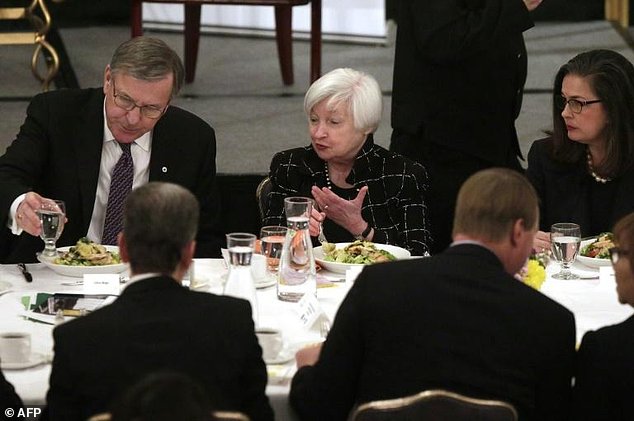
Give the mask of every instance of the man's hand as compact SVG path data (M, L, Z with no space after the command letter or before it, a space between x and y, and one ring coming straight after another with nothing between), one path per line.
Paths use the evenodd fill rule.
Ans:
M528 10L531 11L535 10L542 2L544 0L523 0Z
M25 198L18 206L15 215L17 226L28 233L34 236L39 236L41 233L41 225L39 217L36 212L40 207L45 198L34 192L30 192L26 194Z
M314 365L318 360L321 352L322 344L321 343L312 345L299 350L296 354L296 359L297 369L307 365Z

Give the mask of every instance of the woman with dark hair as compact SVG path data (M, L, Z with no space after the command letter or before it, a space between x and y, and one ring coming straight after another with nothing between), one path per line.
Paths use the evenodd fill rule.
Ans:
M551 225L558 222L574 222L581 226L582 236L594 235L609 230L618 219L634 210L634 172L632 163L634 159L634 66L624 57L616 52L608 50L592 50L578 55L562 66L556 75L553 92L553 128L551 136L534 142L529 152L527 175L535 187L540 197L540 229L534 243L536 249L550 248L548 232Z
M578 354L577 363L577 371L573 396L573 420L612 421L631 420L634 416L634 403L632 396L634 385L634 315L623 322L612 326L608 326L584 335ZM615 241L616 247L609 250L615 274L618 299L620 303L634 306L634 212L620 220L614 228Z

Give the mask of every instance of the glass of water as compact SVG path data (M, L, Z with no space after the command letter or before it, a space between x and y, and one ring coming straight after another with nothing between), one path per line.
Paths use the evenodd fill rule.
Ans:
M40 220L41 226L41 232L40 236L45 243L45 247L41 255L50 258L57 257L56 242L62 233L66 217L65 216L65 206L64 202L60 200L44 199L36 212Z
M261 254L266 257L268 274L272 276L277 276L281 254L288 228L284 226L265 226L260 229L261 249Z
M570 267L576 258L580 248L581 234L579 225L572 223L556 223L551 226L550 236L552 246L553 258L560 263L561 271L553 275L553 278L566 280L579 279L579 276L570 271Z

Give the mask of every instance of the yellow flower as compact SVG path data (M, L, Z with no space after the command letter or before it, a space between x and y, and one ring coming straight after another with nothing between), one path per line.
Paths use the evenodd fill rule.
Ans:
M524 270L522 281L526 284L538 290L540 289L542 285L546 278L546 273L545 268L541 265L539 261L532 258L528 260L525 272Z

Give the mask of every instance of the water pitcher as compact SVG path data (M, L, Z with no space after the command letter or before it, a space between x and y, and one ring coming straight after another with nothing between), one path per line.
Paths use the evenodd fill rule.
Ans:
M309 230L309 222L313 204L312 199L303 197L287 197L285 201L285 211L288 228L285 238L279 265L277 288L277 295L280 300L297 302L307 293L316 294L316 287L315 264Z

